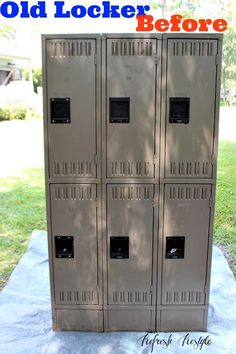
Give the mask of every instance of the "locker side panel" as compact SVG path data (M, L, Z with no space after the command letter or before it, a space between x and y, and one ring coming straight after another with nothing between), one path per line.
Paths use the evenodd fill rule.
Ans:
M97 79L97 69L95 64L96 46L96 41L91 39L52 39L46 41L46 61L47 69L46 73L47 85L47 113L48 135L49 157L49 169L50 177L97 177L96 165L97 143L96 133L97 115L96 87Z
M182 178L212 178L213 151L214 131L215 110L216 78L217 68L216 64L217 46L217 40L204 40L173 39L168 40L167 71L166 124L165 157L165 177Z
M200 305L205 303L205 290L207 266L207 259L209 230L211 185L173 185L165 185L164 218L163 261L162 280L162 305Z
M156 88L156 66L155 62L157 50L157 41L154 39L108 39L107 44L106 95L106 109L107 129L106 133L107 143L106 149L107 159L107 177L129 177L150 178L154 177L155 120Z
M119 185L108 185L107 190L107 262L108 300L108 305L152 305L152 276L153 272L152 268L153 260L153 207L152 203L154 192L154 185L136 185L132 184L128 185L121 184Z
M100 281L98 278L99 271L98 248L97 213L96 202L97 194L96 185L60 184L52 184L50 187L51 209L52 236L53 252L54 281L55 297L55 303L63 305L75 304L82 305L97 305L99 302L97 285L98 286ZM64 237L69 237L69 240Z

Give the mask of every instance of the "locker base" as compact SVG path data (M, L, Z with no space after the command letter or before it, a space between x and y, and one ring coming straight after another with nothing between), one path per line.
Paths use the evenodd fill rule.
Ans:
M160 310L160 327L159 331L168 332L179 332L206 331L207 329L205 323L205 314L206 316L205 310L193 309L189 310L177 309L171 309L167 310Z
M105 311L104 315L105 329L104 327L105 332L127 331L132 332L154 332L155 330L154 316L154 312L150 310L137 310L123 309L121 310L109 310Z
M103 316L102 311L93 310L89 310L61 309L55 309L55 316L53 319L53 327L54 331L78 331L95 332L99 332L103 331Z

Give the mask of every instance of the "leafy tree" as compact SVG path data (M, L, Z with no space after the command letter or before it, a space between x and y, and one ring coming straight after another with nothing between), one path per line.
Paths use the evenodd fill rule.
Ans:
M37 67L32 70L33 79L34 91L37 92L37 87L42 86L42 69L41 67ZM28 80L29 80L29 69L25 69L23 74L25 79Z
M16 35L16 30L11 26L6 24L2 24L0 27L0 38L3 38L9 40L14 40Z
M201 0L191 0L193 1L185 0L171 1L171 2L167 0L157 1L154 1L156 0L150 2L152 8L155 9L161 9L162 14L163 18L172 13L180 14L185 18L190 17L188 16L194 17L194 13L199 6L199 1Z
M157 10L160 9L163 17L169 16L173 13L180 14L185 18L206 18L206 16L213 19L218 18L224 18L228 23L228 29L224 34L222 69L222 81L221 91L228 103L232 104L232 98L236 93L236 15L236 4L235 0L214 0L216 1L208 0L203 1L197 0L182 0L174 1L162 0L161 2L157 0L152 0L150 3L152 8Z

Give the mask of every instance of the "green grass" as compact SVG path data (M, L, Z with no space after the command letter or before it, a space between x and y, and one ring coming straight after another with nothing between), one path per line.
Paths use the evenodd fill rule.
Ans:
M221 246L227 258L232 270L236 273L236 198L236 143L230 142L221 142L219 146L218 171L216 203L214 239L214 243Z
M44 184L43 169L32 169L23 171L21 175L16 177L4 178L0 178L0 288L4 286L10 274L24 253L26 249L29 239L34 229L46 229ZM216 207L214 238L214 243L220 246L223 250L234 273L236 273L235 261L236 259L236 143L225 142L221 142L219 147L218 173Z
M19 176L7 178L0 178L0 289L4 286L9 277L10 274L24 253L26 249L29 239L34 229L41 229L45 230L46 226L45 209L44 179L43 174L43 169L30 169L22 172Z

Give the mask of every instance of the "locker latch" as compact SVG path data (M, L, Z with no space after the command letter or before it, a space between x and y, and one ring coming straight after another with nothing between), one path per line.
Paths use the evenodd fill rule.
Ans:
M55 248L56 258L74 258L74 240L73 236L55 236Z
M51 123L54 124L61 124L70 123L71 119L70 108L70 98L52 98L50 99L51 117Z
M170 123L181 123L188 124L190 120L190 98L188 97L170 97L169 122Z
M128 97L111 97L110 100L110 123L129 123L130 119L130 98Z
M176 236L172 237L167 237L166 240L166 258L169 259L182 259L184 258L185 244L185 237L183 236Z
M113 259L128 259L129 257L129 237L125 236L126 237L120 236L114 236L110 237L110 258Z

